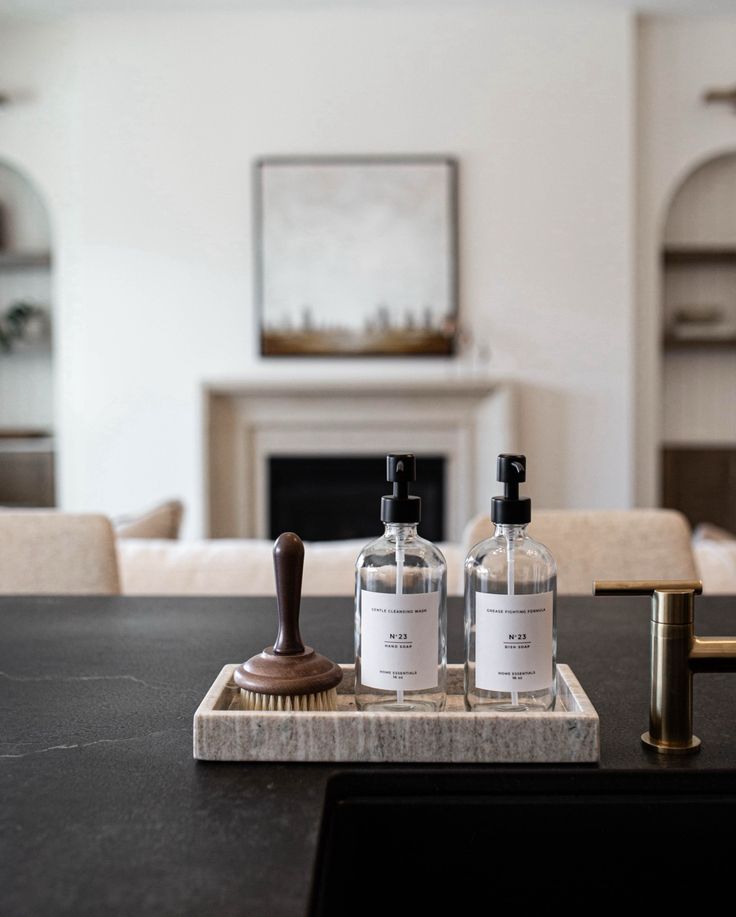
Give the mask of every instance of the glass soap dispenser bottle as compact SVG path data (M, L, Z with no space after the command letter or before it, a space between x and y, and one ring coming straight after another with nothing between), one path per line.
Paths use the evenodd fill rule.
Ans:
M409 494L409 483L416 480L416 462L413 454L389 454L387 458L387 480L393 484L393 494L381 499L381 519L385 526L385 533L364 548L356 562L355 635L355 696L358 710L403 712L443 710L446 702L447 654L446 623L446 562L440 550L416 533L421 514L421 498Z
M549 710L554 706L556 685L556 564L549 550L526 533L531 517L531 500L519 496L519 485L526 481L526 460L524 455L501 454L497 460L497 479L504 484L504 496L493 497L491 516L496 532L472 548L465 561L465 703L468 710L501 711Z

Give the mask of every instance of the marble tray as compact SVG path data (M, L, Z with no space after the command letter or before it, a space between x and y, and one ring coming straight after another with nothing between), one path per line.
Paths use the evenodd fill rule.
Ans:
M353 698L354 666L342 664L344 679L338 689L338 710L334 712L257 712L241 710L239 689L231 682L235 664L223 668L194 715L194 758L215 761L295 761L405 763L591 763L599 760L599 716L569 666L557 665L558 696L555 709L550 712L508 713L476 713L463 710L463 666L448 665L448 708L441 713L373 713L357 711Z

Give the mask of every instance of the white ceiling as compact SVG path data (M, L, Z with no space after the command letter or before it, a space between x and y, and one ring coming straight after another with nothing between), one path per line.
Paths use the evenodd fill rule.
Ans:
M555 3L566 4L568 0L452 0L0 0L0 15L29 16L40 15L49 16L80 12L122 12L136 10L167 11L197 11L262 9L275 7L288 8L330 8L411 6L433 8L456 5L460 2L468 6L477 5L517 6L521 4L548 8ZM584 4L577 0L582 5L592 5L626 8L643 12L699 14L714 13L736 13L736 0L585 0Z

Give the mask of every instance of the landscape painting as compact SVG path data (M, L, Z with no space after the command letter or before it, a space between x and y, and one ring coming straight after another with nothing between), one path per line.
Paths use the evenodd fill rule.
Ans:
M261 353L268 356L447 355L453 353L457 321L456 208L457 167L451 158L430 157L265 159L256 163L256 296L260 321Z

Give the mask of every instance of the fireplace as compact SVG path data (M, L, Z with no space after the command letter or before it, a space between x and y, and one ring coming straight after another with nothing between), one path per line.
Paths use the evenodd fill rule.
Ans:
M385 482L386 455L342 455L270 456L269 463L269 537L275 539L283 531L295 531L305 540L320 541L359 538L370 539L383 531L380 519L380 496L391 491L391 485ZM420 535L432 541L443 541L445 537L444 522L445 514L444 501L445 459L441 456L417 456L417 475L419 479L411 488L411 492L422 498L422 517Z
M212 382L205 386L206 489L209 537L267 538L282 530L294 529L309 540L350 537L365 538L381 533L379 497L390 490L385 481L385 454L411 451L418 456L418 494L423 497L422 534L432 540L459 541L466 522L479 511L488 511L492 495L496 493L495 456L500 452L522 451L514 432L514 392L510 384L486 378L441 377L435 368L433 376L399 380L386 377L335 379L286 378ZM357 464L348 470L348 481L338 481L333 469L349 460ZM298 486L291 479L294 462L307 470ZM281 515L291 504L300 506L301 517ZM328 457L333 463L325 478L319 478L320 466ZM348 496L358 501L349 511L344 508ZM358 528L352 527L351 516L364 517ZM357 476L365 478L358 488Z

